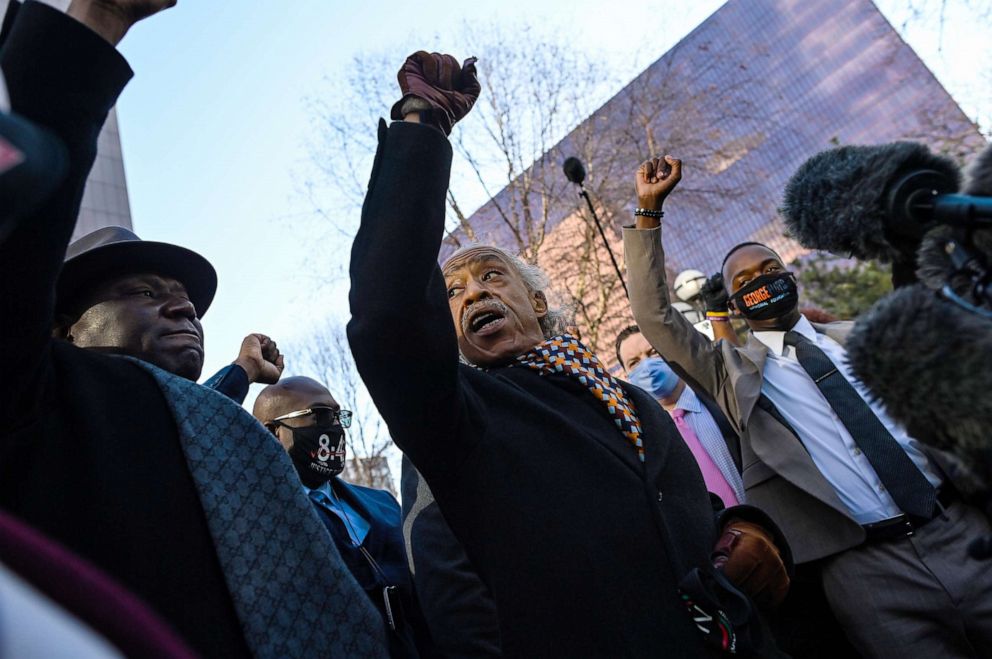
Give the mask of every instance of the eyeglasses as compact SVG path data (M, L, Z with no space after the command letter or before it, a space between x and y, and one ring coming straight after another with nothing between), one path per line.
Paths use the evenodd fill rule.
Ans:
M298 418L310 415L314 415L315 425L329 425L334 423L338 423L344 428L349 428L352 422L353 414L350 410L336 409L324 406L315 406L313 407L291 412L273 419L272 421L286 427L292 427L281 422L289 419Z

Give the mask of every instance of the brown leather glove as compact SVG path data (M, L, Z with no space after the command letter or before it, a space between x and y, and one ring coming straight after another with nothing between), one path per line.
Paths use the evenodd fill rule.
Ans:
M427 112L429 121L448 135L454 124L465 116L473 106L481 91L475 66L476 58L468 58L462 65L451 55L418 51L408 57L396 76L403 96L391 109L391 119L400 121L407 113L415 111Z
M726 526L711 555L711 560L714 567L723 571L727 578L746 593L760 606L774 608L780 604L788 592L790 581L779 551L768 532L757 524L739 520L731 520Z

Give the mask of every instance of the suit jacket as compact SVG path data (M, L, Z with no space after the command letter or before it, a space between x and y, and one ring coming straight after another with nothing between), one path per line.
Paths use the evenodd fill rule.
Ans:
M430 630L438 656L465 659L492 659L501 656L497 610L491 594L448 525L429 487L408 458L403 456L401 486L403 510L403 530L410 569L426 623Z
M452 149L442 133L429 126L398 121L386 129L384 121L360 228L352 250L349 337L358 368L396 443L426 478L450 526L493 595L499 612L502 652L507 657L582 657L707 656L700 637L677 595L677 584L693 567L705 568L718 528L699 470L669 416L643 390L624 385L641 418L646 462L641 463L629 442L619 433L604 406L574 379L510 367L480 370L461 363L443 279L436 260L443 230Z
M645 337L676 371L696 389L708 393L717 403L740 435L743 479L748 502L763 509L779 524L789 541L798 563L819 559L860 544L865 538L864 530L850 515L831 486L817 468L796 435L772 410L759 403L767 348L751 334L740 348L721 340L715 344L697 331L670 303L660 229L642 230L628 228L623 231L632 309L636 320ZM833 323L814 327L841 343L846 339L852 323Z
M0 245L0 342L8 351L0 384L0 506L97 565L143 599L203 656L385 656L381 622L342 562L330 538L299 489L290 459L266 430L239 407L220 394L139 361L76 347L51 337L56 282L96 150L96 140L107 113L132 73L120 56L106 41L72 18L37 2L25 4L0 52L14 111L53 132L65 145L70 163L67 177L40 211L27 217ZM315 565L323 566L312 574L286 570L286 565Z

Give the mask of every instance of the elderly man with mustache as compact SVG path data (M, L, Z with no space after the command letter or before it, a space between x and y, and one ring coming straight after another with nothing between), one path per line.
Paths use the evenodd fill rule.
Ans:
M757 510L743 506L716 514L697 466L670 419L645 392L614 379L577 339L561 332L564 318L550 303L540 273L499 248L481 245L458 251L439 268L436 259L444 229L445 201L452 151L445 134L469 111L480 90L472 59L461 68L451 56L419 52L409 57L398 75L403 97L392 110L393 124L380 123L378 150L352 256L349 337L360 372L394 439L427 480L450 527L491 592L498 612L504 657L705 657L728 651L755 656L778 655L753 612L752 601L772 605L785 595L791 563L787 547L772 523Z

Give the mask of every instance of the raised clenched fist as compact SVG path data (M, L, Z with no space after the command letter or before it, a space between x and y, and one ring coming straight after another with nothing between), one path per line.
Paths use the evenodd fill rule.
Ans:
M476 58L470 57L461 66L452 55L419 51L409 56L400 69L397 76L402 95L401 99L391 109L391 119L401 120L412 111L426 114L426 120L440 128L447 136L455 123L463 118L473 106L481 91L475 66Z
M276 342L263 334L248 334L243 341L239 355L233 363L243 367L251 383L272 384L278 382L284 369L284 359L277 346Z
M682 161L667 154L664 158L653 158L646 161L637 169L635 184L639 207L651 210L661 210L664 200L678 184L682 176Z
M719 312L724 312L728 311L729 297L724 284L723 274L718 272L709 277L701 287L700 292L705 305L706 311Z

